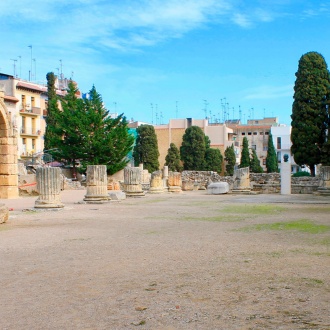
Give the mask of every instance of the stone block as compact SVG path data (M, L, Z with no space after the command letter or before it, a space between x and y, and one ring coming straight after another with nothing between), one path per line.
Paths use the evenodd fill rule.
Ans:
M207 193L212 195L225 194L229 192L229 184L226 182L214 182L210 184L209 184L207 188Z
M17 155L13 154L8 154L6 155L1 155L0 160L1 163L4 164L16 164L18 159Z
M11 137L1 137L0 140L0 145L17 145L17 138Z
M18 175L0 175L0 186L17 186L18 184Z
M5 206L5 204L0 204L0 224L3 223L4 223L8 220L9 216L9 212L8 207Z
M0 155L11 155L9 154L13 155L17 154L17 146L13 145L0 145Z
M124 192L120 191L111 191L109 194L110 197L112 201L125 200L126 198L126 194Z
M15 199L19 197L18 191L18 187L16 186L0 186L0 199Z
M0 162L0 174L4 174L13 175L18 174L18 168L17 164L1 164Z

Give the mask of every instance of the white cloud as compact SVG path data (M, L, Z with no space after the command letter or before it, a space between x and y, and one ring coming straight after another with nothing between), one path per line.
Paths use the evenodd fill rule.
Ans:
M246 15L238 13L235 13L232 19L233 22L238 25L244 28L250 27L252 24L250 20Z
M246 95L246 96L243 98L252 100L255 99L272 99L293 96L293 85L287 85L283 86L261 86L251 89L245 91Z

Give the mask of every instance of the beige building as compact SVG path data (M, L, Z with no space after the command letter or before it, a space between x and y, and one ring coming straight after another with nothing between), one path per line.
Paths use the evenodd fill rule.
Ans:
M235 143L236 151L240 151L237 154L237 163L241 162L240 161L240 154L242 147L243 138L246 137L249 143L249 148L255 149L261 165L265 171L266 169L266 161L268 146L268 137L272 127L279 126L278 119L277 117L273 117L269 118L248 120L247 124L241 124L240 121L228 121L227 125L233 130Z
M163 167L165 163L165 158L169 149L170 143L174 143L179 149L182 143L182 138L184 134L186 129L192 126L196 126L200 127L209 138L211 142L211 147L216 148L220 150L223 156L225 148L233 143L233 130L229 128L224 124L209 124L208 119L197 119L187 118L185 119L171 119L168 124L164 125L156 125L154 126L158 141L158 145L160 156L159 158L160 166Z

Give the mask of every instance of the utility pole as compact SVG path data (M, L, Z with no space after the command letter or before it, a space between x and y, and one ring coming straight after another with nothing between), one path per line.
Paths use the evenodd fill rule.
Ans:
M18 57L20 61L20 73L19 78L22 78L21 71L21 56L18 56Z
M16 64L17 60L15 59L11 59L13 62L14 73L14 77L16 77Z
M29 81L33 80L32 79L32 59L33 49L32 45L29 45L28 48L30 48L31 52L31 63L29 75Z

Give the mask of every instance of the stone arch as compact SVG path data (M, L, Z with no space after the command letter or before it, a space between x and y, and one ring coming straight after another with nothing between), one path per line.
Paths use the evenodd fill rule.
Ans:
M4 102L4 93L0 91L0 199L18 198L18 180L17 147L17 138L14 133L7 108Z

